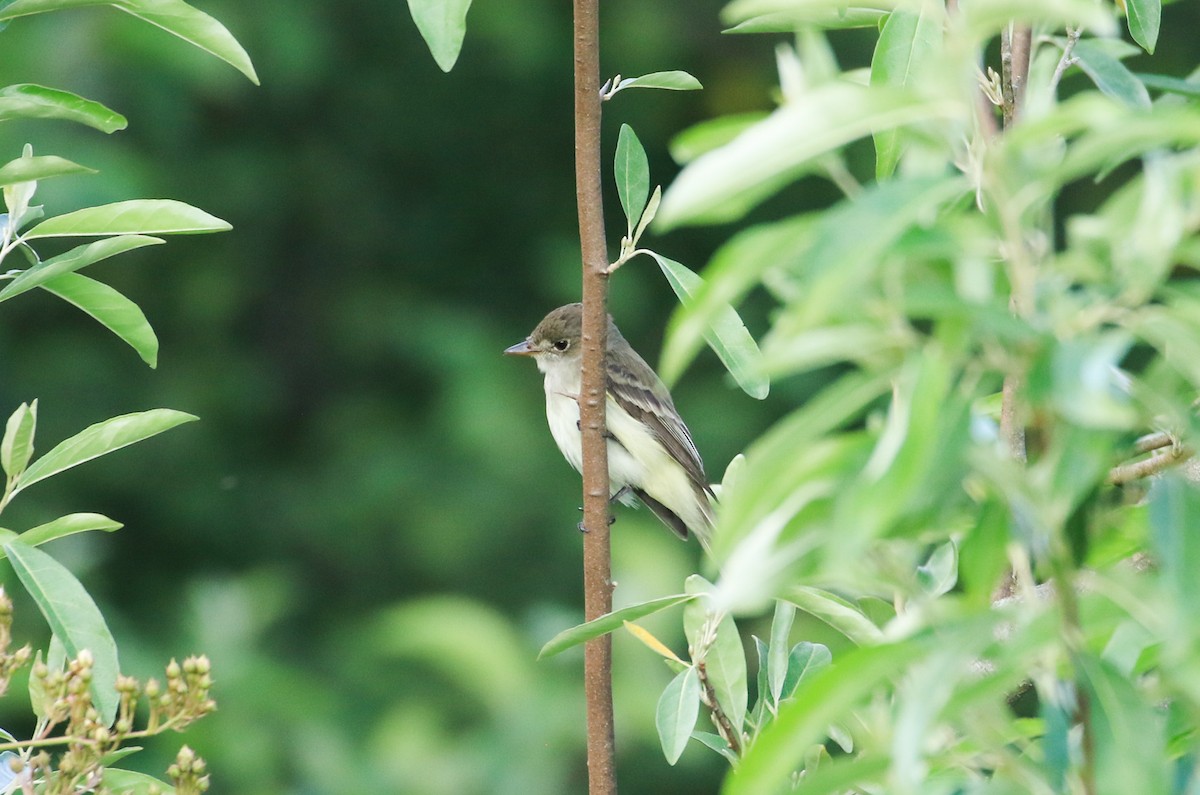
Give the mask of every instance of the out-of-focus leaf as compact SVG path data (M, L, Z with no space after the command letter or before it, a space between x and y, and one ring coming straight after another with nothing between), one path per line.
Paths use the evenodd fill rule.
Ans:
M950 591L957 584L958 570L958 553L956 544L952 541L948 541L941 544L934 549L926 562L920 565L917 570L917 579L922 589L930 596L940 596Z
M1200 604L1200 538L1194 530L1200 520L1200 489L1176 475L1168 474L1155 480L1149 493L1149 518L1156 559L1163 570L1164 578L1176 595L1175 600L1179 606Z
M47 523L32 528L20 534L18 540L30 546L38 546L47 542L78 533L96 530L113 532L124 526L120 523L100 514L92 513L74 513L66 515Z
M695 599L697 595L688 593L658 598L617 610L561 632L544 645L538 655L538 659L548 658L574 646L608 633L622 626L626 621L630 622L682 603Z
M1077 42L1072 54L1076 58L1079 68L1089 76L1100 91L1130 107L1137 108L1149 108L1151 103L1147 89L1126 66L1095 41L1085 38Z
M878 39L871 63L871 84L904 87L910 85L920 70L921 59L928 59L937 55L940 50L945 11L941 3L924 2L918 11L899 8L889 14ZM891 176L895 169L901 153L900 134L896 128L874 132L876 155L876 177L881 180Z
M699 122L677 134L669 143L669 151L672 157L677 163L684 164L709 151L730 142L750 126L766 118L767 112L756 111L742 114L733 114Z
M759 361L761 355L757 345L734 308L728 305L717 313L704 336L709 345L738 384L747 394L757 399L764 399L769 393L769 379L762 373ZM653 252L647 252L655 259L681 302L687 304L703 286L703 279L680 263ZM668 384L677 379L683 368L684 362L664 359L659 371Z
M619 199L626 216L630 233L636 227L645 209L650 187L650 176L647 156L637 136L629 125L622 124L617 142L614 166L614 174Z
M842 82L829 82L811 90L799 101L785 105L725 145L707 152L687 165L664 195L657 222L664 229L687 223L732 221L804 172L818 166L818 157L870 133L914 123L967 118L971 109L947 99L925 100L887 87L863 86Z
M647 88L671 90L699 90L703 88L699 80L685 71L674 70L656 72L632 78L621 79L613 89L612 93L629 88Z
M112 791L128 795L149 795L153 792L160 792L164 795L172 795L176 792L175 788L160 780L142 773L116 768L105 768L102 778L103 784Z
M0 302L4 301L40 286L64 274L75 272L98 261L135 249L166 242L159 238L140 235L119 235L76 247L65 253L38 263L22 272L0 291Z
M410 12L435 61L443 71L448 73L454 66L460 54L466 31L466 19L472 0L408 0Z
M143 199L118 202L79 210L47 219L36 226L24 236L28 239L70 236L145 235L158 234L185 234L227 231L232 228L228 223L199 209L179 201L162 199Z
M977 41L985 41L995 38L1007 25L1015 23L1027 23L1053 30L1060 30L1070 26L1076 26L1101 36L1114 36L1117 32L1117 26L1110 10L1087 0L974 0L970 5L962 7L963 30Z
M23 157L12 160L0 167L0 186L10 185L22 182L37 181L64 175L84 173L96 173L95 170L78 164L60 157L50 156Z
M1053 355L1053 394L1055 407L1072 421L1086 427L1101 429L1129 429L1135 426L1139 419L1127 390L1122 388L1117 368L1132 342L1128 334L1121 332L1106 334L1088 342L1080 341L1064 341L1055 347Z
M1170 776L1160 718L1134 687L1131 681L1114 670L1104 661L1083 653L1077 660L1084 686L1090 695L1089 721L1093 729L1095 748L1095 778L1098 795L1116 795L1132 792L1170 792Z
M839 4L837 8L830 8L826 5L813 4L807 8L802 7L791 11L782 11L750 17L727 29L723 32L737 34L762 33L794 33L809 26L824 30L877 27L887 15L885 11L875 8Z
M155 409L118 416L93 425L60 443L30 465L18 480L14 494L50 476L116 450L153 436L182 424L197 420L197 416L169 409Z
M61 9L107 5L116 8L166 31L234 66L255 84L259 82L249 56L228 30L216 19L180 0L15 0L0 9L0 21Z
M65 120L83 124L106 133L110 133L127 128L127 121L125 117L101 104L69 92L33 84L15 84L0 88L0 122L17 118L32 118Z
M1148 53L1153 54L1158 38L1161 16L1161 0L1124 0L1124 4L1127 15L1127 25L1132 38Z
M93 659L91 690L94 704L104 724L109 726L115 718L118 702L116 682L119 671L116 644L100 612L85 589L70 572L46 553L18 541L13 541L2 546L20 581L38 606L54 634L61 640L69 656L76 657L84 650L89 650Z
M858 608L847 601L831 593L814 587L801 585L792 585L785 590L781 597L793 603L802 610L822 620L860 646L877 644L883 641L883 633Z
M16 477L23 472L32 456L37 417L37 398L30 404L22 403L14 412L7 421L3 438L0 442L0 463L8 477Z
M1183 79L1166 75L1142 73L1134 73L1134 75L1142 84L1148 88L1190 97L1200 97L1200 81Z
M41 285L42 289L74 305L95 319L132 347L149 366L156 367L158 348L158 341L144 314L136 304L114 289L104 284L77 273L68 273L59 276Z
M699 712L700 683L696 669L690 666L675 677L663 692L659 700L656 711L656 725L665 757L670 765L675 765L686 746L697 720Z

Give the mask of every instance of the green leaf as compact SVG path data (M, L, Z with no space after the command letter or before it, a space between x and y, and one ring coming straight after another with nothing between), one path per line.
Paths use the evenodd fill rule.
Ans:
M1200 522L1200 491L1194 485L1171 473L1154 480L1148 496L1151 536L1155 557L1162 569L1163 582L1175 593L1174 603L1181 606L1200 604L1200 538L1194 530Z
M1184 79L1165 75L1141 73L1135 73L1134 76L1148 88L1189 97L1200 97L1200 81Z
M748 113L727 115L699 122L684 130L673 137L669 144L670 155L676 162L683 164L691 161L703 154L731 141L752 125L763 120L768 114L760 110Z
M135 249L166 242L159 238L137 235L118 235L74 248L65 253L39 263L23 271L0 291L0 302L42 285L64 274L74 272L98 261Z
M821 670L832 664L832 655L828 647L822 644L805 641L795 644L787 657L786 676L782 682L777 699L777 703L791 697L798 685Z
M657 222L664 230L682 224L733 221L798 177L820 167L821 156L869 134L909 124L953 120L967 124L972 110L964 104L944 98L921 98L887 86L861 86L845 81L831 81L804 93L802 101L786 104L727 144L704 154L687 165L664 195Z
M22 403L10 417L7 422L3 439L0 443L0 463L8 477L16 477L24 471L32 457L37 415L37 399L30 404Z
M19 541L29 546L39 546L50 541L75 534L95 530L113 532L121 528L122 524L100 514L92 513L73 513L27 530L18 537Z
M29 239L70 236L100 236L134 234L185 234L227 231L232 228L228 223L203 211L179 201L142 199L118 202L79 210L47 219L36 226L24 236Z
M920 12L899 8L890 14L882 30L872 58L870 84L875 85L887 85L900 88L913 84L920 60L936 57L941 48L945 12L940 4L922 3ZM901 151L900 133L895 128L874 132L876 155L876 177L881 180L891 176L898 164Z
M180 0L16 0L0 9L0 21L62 9L109 5L166 31L232 65L257 85L259 82L249 56L228 30L216 19Z
M815 3L808 6L786 11L780 11L749 17L722 32L734 34L767 33L793 33L809 26L824 30L876 27L887 17L887 12L879 8L848 6L840 3L835 7Z
M127 128L127 121L125 117L98 103L69 92L33 84L15 84L0 89L0 121L22 118L57 119L80 123L106 133L110 133Z
M761 354L757 345L734 308L727 305L713 316L711 324L704 333L704 338L740 387L749 395L757 399L764 399L769 394L770 380L763 374L759 365ZM657 262L682 304L686 307L703 287L704 280L682 264L653 252L647 251ZM659 371L668 384L677 379L685 363L676 358L664 359Z
M696 668L689 666L675 677L663 692L658 702L655 721L665 757L670 765L675 765L686 746L698 718L701 688Z
M461 50L466 30L466 17L472 0L407 0L411 15L437 64L445 72L449 72L455 64Z
M774 614L771 626L771 635L766 664L770 694L774 703L779 703L789 668L789 637L796 610L795 605L785 600L776 600Z
M1129 680L1103 661L1089 655L1081 655L1077 661L1084 685L1089 693L1089 721L1092 725L1095 745L1097 795L1116 795L1133 792L1169 792L1171 776L1168 765L1161 720Z
M638 224L646 205L649 194L650 176L647 156L635 133L629 125L622 123L617 143L614 166L614 173L618 195L627 219L631 238L632 231Z
M67 273L41 285L43 289L74 305L95 319L132 347L145 362L153 368L157 363L158 339L138 306L113 288L77 273Z
M115 768L106 768L102 776L102 783L111 791L125 795L148 795L152 792L160 792L164 795L172 795L176 792L175 788L160 780L139 772Z
M956 544L952 541L947 541L934 549L925 563L920 565L917 570L917 578L921 587L928 595L936 597L948 592L957 584L958 568L958 554Z
M612 94L627 88L646 88L685 91L703 89L701 83L692 75L684 71L672 70L651 73L637 77L622 79L612 90Z
M1161 0L1125 0L1124 4L1127 15L1128 28L1132 38L1148 53L1153 54L1158 38L1161 16Z
M42 480L65 470L153 436L182 424L197 420L196 416L169 409L154 409L146 411L117 416L91 426L60 443L33 463L19 478L13 495Z
M93 660L91 689L95 706L105 725L110 725L115 718L119 699L115 686L119 670L116 644L100 612L87 592L72 573L47 554L33 547L16 541L2 545L16 574L39 608L56 637L60 639L70 657L76 657L85 649L91 653Z
M696 598L696 594L680 594L658 598L617 610L561 632L545 644L539 652L538 659L551 657L567 649L608 633L623 626L624 622L632 621Z
M0 187L25 182L37 181L64 175L83 173L97 173L94 170L57 156L33 156L14 159L0 167Z
M783 592L782 597L795 604L802 610L822 620L860 646L877 644L883 642L883 633L861 610L847 601L833 594L811 586L793 585Z
M1128 68L1108 51L1104 45L1090 39L1081 39L1076 44L1073 54L1080 69L1085 72L1101 92L1132 108L1150 108L1151 102L1147 89Z

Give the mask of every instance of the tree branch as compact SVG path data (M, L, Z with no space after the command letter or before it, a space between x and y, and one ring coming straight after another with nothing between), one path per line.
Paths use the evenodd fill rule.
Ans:
M574 0L574 93L576 189L581 241L583 318L582 329L582 379L579 400L583 462L583 548L585 619L592 620L611 611L612 595L609 520L609 484L605 422L606 383L604 366L607 325L607 256L602 205L600 139L601 98L599 80L599 0ZM585 644L585 690L587 709L587 748L590 795L613 795L616 791L611 669L612 665L611 636L606 634Z

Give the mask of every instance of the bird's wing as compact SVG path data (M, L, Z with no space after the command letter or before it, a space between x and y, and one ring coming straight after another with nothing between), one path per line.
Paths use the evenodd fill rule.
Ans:
M682 466L698 490L708 490L702 460L689 431L677 412L665 386L651 368L639 357L626 366L610 360L606 363L608 394L632 417L646 425L665 448Z

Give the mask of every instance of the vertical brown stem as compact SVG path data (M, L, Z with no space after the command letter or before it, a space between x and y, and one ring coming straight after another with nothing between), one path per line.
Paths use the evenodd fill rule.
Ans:
M599 0L574 0L574 78L576 191L581 240L583 317L582 334L582 380L579 398L583 460L583 549L585 616L588 621L611 611L612 596L609 521L609 483L606 441L604 437L606 382L604 363L607 325L607 260L601 192L599 49ZM588 641L585 647L585 690L587 710L587 747L590 795L610 795L616 793L610 635Z

